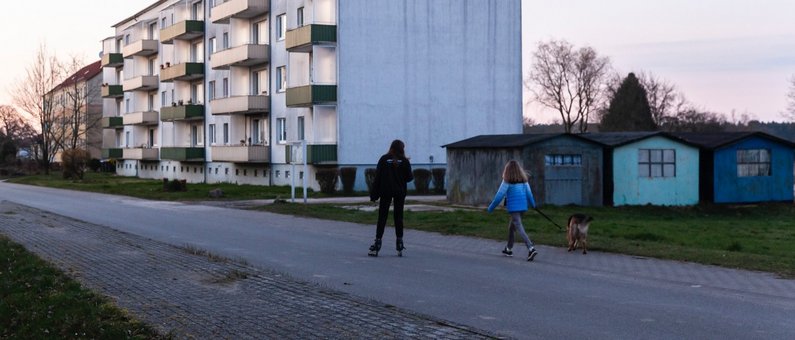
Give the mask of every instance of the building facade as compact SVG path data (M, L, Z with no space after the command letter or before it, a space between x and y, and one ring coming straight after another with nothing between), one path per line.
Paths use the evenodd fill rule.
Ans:
M102 99L100 95L100 89L102 85L102 76L99 60L78 69L52 90L49 94L53 96L53 116L51 124L52 128L56 130L54 134L59 141L60 146L54 156L53 162L60 163L62 151L73 148L86 150L92 159L100 159L102 155L102 128L100 124L102 113Z
M520 133L522 125L521 15L520 0L226 0L162 0L116 24L114 35L103 42L103 67L108 90L104 91L104 157L117 159L117 174L150 178L185 179L192 182L287 185L306 176L308 185L316 188L315 170L326 167L357 167L356 190L365 190L364 169L373 167L393 139L403 139L414 167L441 167L447 163L443 145L479 134ZM306 175L294 163L309 163Z

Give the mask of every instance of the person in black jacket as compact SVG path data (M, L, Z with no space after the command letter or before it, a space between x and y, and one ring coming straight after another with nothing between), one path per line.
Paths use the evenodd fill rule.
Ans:
M375 243L370 247L368 255L377 256L380 249L391 203L394 199L394 224L396 236L396 248L398 255L402 257L403 243L403 211L407 189L407 183L413 181L413 176L410 164L404 153L405 144L399 140L394 140L391 144L388 152L379 159L374 180L370 194L370 200L374 202L380 199Z

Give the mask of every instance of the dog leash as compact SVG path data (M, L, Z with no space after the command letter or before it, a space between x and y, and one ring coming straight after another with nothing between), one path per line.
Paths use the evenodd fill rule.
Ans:
M545 214L539 209L538 208L534 208L535 210L560 230L563 231L564 229L555 222L549 217Z

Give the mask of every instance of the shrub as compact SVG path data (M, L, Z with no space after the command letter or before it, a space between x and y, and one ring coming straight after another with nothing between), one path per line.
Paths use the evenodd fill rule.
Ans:
M368 192L372 192L372 188L375 178L376 173L376 169L374 168L367 168L364 173L365 175L365 181L368 188Z
M433 168L432 171L432 181L434 188L434 192L438 194L443 194L445 191L444 187L446 170L445 168Z
M62 153L63 178L68 179L83 179L88 162L90 158L90 154L86 150L78 149L66 149Z
M357 169L354 167L344 167L339 169L344 194L352 194L355 182Z
M102 163L99 159L93 158L88 162L88 166L90 170L94 172L98 172L101 168L102 167Z
M187 180L181 180L175 179L170 181L166 178L163 178L163 191L168 192L182 192L187 191Z
M415 188L418 194L425 194L429 193L429 186L431 175L431 171L424 169L413 169L414 182Z
M316 179L320 186L320 192L327 194L333 194L335 190L337 182L338 172L337 168L323 168L317 170Z

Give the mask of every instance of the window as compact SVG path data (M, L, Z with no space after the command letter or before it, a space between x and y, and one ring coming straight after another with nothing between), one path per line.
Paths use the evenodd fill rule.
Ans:
M229 144L229 125L228 123L224 123L223 126L223 143L225 144Z
M674 149L639 149L638 154L638 173L639 177L653 178L656 177L676 177L676 157Z
M166 97L166 93L167 92L163 91L161 93L161 107L163 107L167 106Z
M147 101L148 106L147 110L150 111L155 111L155 105L156 99L155 101L156 96L156 92L152 92L148 94L148 103Z
M149 24L148 33L148 39L153 40L157 39L157 31L158 33L157 21L155 21Z
M208 94L209 100L211 100L215 99L215 81L209 81L208 86Z
M284 66L279 66L281 67L277 67L276 78L277 92L283 92L285 91L287 86L286 81L286 67Z
M223 82L222 84L223 86L222 90L223 96L224 98L229 97L229 82L228 78L223 78Z
M148 144L147 146L151 148L152 147L154 147L155 143L155 130L153 129L149 129L148 140Z
M209 132L208 130L209 136L209 140L210 144L214 145L216 142L216 137L215 124L209 124Z
M299 116L298 119L297 124L297 128L298 140L304 140L305 138L305 131L304 133L305 127L305 120L303 116Z
M283 40L285 39L286 31L286 15L284 14L280 14L282 15L277 16L276 24L277 34L277 39L279 40Z
M222 48L225 50L229 48L229 33L227 32L223 32L222 39Z
M304 7L299 7L297 10L297 26L300 27L304 26Z
M767 176L772 176L771 163L770 150L766 149L747 149L745 150L737 150L737 176L740 177Z
M201 20L202 18L202 2L196 2L192 4L191 17L192 20Z
M216 50L216 38L214 37L208 39L208 46L210 57Z
M251 143L256 144L261 144L262 142L260 138L260 120L258 119L254 119L252 120L251 133L252 139Z
M278 118L277 121L277 130L278 142L281 143L285 143L287 140L286 122L286 118Z
M582 156L579 154L552 154L548 155L545 155L545 166L569 166L580 167L582 162Z

